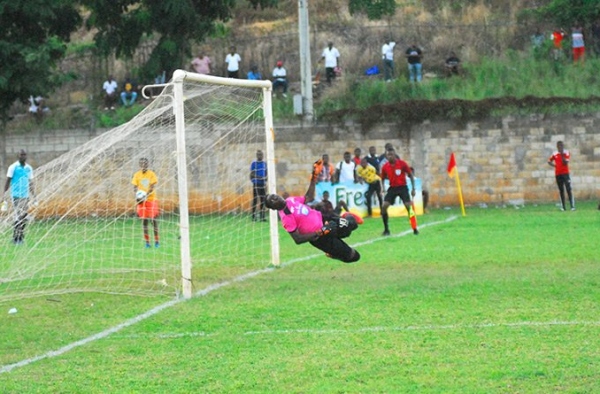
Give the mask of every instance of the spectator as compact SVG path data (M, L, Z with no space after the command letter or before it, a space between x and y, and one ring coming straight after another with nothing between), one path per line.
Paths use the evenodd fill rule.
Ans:
M408 63L409 73L409 81L414 82L422 82L422 66L421 59L423 55L421 50L416 44L412 44L406 51L406 55Z
M353 160L357 167L358 166L361 164L361 148L358 147L354 149L354 155Z
M377 174L379 174L380 170L380 157L376 154L376 150L375 146L370 146L369 149L369 154L364 158L366 158L368 163L373 166L376 170Z
M45 104L45 99L41 96L34 97L30 95L29 101L30 105L29 112L37 118L35 119L39 121L43 118L44 114L50 112L49 108Z
M331 182L334 180L335 170L333 164L329 163L329 158L328 154L322 154L322 160L319 160L315 165L314 171L317 175L316 182Z
M572 43L573 63L580 63L578 62L584 63L585 57L585 49L583 29L580 24L579 24L572 28Z
M241 61L241 57L236 51L236 46L230 46L230 53L227 54L225 61L227 65L227 78L239 78L239 65Z
M600 20L596 20L593 24L591 29L592 33L593 46L596 56L600 56Z
M250 70L247 74L247 79L250 80L262 80L262 76L258 69L258 67L256 64L252 64L254 65L251 65Z
M561 211L565 211L566 207L565 200L565 189L569 199L571 211L575 211L575 205L571 188L570 172L568 167L570 160L570 155L569 151L564 149L564 145L563 141L557 141L557 150L552 154L548 160L548 164L555 168L555 177L559 192L561 203Z
M329 192L324 190L321 200L312 205L312 208L321 212L324 221L332 220L336 216L340 216L343 208L344 212L349 212L349 209L345 201L340 199L336 204L335 209L332 203L329 199Z
M113 110L117 100L117 90L118 86L112 75L109 75L108 79L103 84L105 110L109 109Z
M204 74L208 75L211 74L211 59L207 56L201 51L196 58L191 61L192 69L195 72L199 74Z
M273 81L273 90L275 91L278 87L282 86L282 93L283 97L287 97L287 91L288 87L287 74L286 70L283 66L283 61L277 61L276 66L272 71Z
M450 52L450 56L446 59L445 63L445 67L446 75L449 77L453 75L459 75L459 71L460 59L456 56L455 52Z
M368 189L365 195L365 201L367 208L367 213L369 217L372 216L372 197L374 193L376 195L379 203L379 207L382 207L383 204L381 179L376 168L368 163L367 157L364 157L361 162L357 169L358 176L368 184Z
M562 42L565 36L565 32L562 28L554 31L553 32L551 36L552 36L553 46L553 54L554 60L559 60L562 56L563 51L562 48Z
M136 82L131 80L131 79L128 75L125 79L123 86L123 90L120 95L121 101L124 107L132 106L135 102L138 96L137 91L138 87Z
M250 171L250 178L253 188L252 211L252 221L266 221L265 214L265 201L266 191L267 169L267 163L263 160L264 156L262 150L257 150L256 155L256 160L251 162ZM259 211L259 215L257 215L257 211Z
M394 75L394 62L393 58L394 54L393 51L396 43L390 39L382 46L382 58L384 62L384 77L386 82L391 82Z
M329 42L327 47L323 50L322 55L322 60L324 60L326 71L326 78L328 83L331 84L332 80L335 79L336 74L335 69L340 66L340 54L337 48L333 47L333 42Z
M539 27L538 27L535 32L531 37L532 45L534 49L538 49L542 47L545 37L543 33L541 31Z
M336 183L340 183L351 182L358 183L358 178L356 172L356 165L353 160L350 152L346 151L343 155L343 160L336 165L336 169L334 178Z

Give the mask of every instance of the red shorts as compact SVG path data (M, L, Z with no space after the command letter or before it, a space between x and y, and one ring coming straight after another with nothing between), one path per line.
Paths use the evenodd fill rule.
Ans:
M585 47L577 47L579 48L574 48L572 49L573 53L573 59L574 61L578 61L581 57L582 58L585 52Z
M137 213L140 218L145 219L153 219L157 217L159 213L158 201L154 200L155 201L145 201L137 205Z

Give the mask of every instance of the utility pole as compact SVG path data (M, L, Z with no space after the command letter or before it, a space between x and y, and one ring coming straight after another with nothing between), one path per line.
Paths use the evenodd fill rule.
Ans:
M303 106L303 115L306 120L313 120L314 116L313 105L312 78L311 53L310 50L309 29L308 0L298 0L299 20L299 41L301 81L301 91Z

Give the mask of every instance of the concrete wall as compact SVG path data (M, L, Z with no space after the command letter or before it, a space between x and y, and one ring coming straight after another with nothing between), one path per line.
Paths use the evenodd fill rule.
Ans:
M547 159L555 149L557 140L563 140L567 149L572 153L571 168L573 189L577 200L597 199L600 195L600 114L576 116L545 116L539 115L497 118L461 125L452 123L428 122L412 127L391 123L377 124L367 130L355 123L337 124L275 123L276 164L279 192L287 191L292 194L303 194L307 186L312 163L324 153L329 153L332 162L339 162L344 151L360 147L364 154L372 144L380 154L386 141L393 143L401 157L412 165L430 193L430 203L432 207L458 204L455 181L447 176L446 169L450 152L455 151L465 203L516 204L558 201L553 169L547 163ZM59 130L24 134L6 134L0 137L0 182L4 183L7 166L15 160L19 149L24 148L29 152L29 161L35 168L101 134L103 130Z

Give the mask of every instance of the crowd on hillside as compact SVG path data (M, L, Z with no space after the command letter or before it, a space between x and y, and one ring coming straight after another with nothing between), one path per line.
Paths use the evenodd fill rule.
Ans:
M590 34L586 34L581 24L577 23L570 30L570 35L562 28L555 29L551 32L544 32L539 28L531 35L531 45L535 54L545 56L549 53L552 58L556 60L571 58L574 63L584 63L586 55L586 41L595 55L600 55L600 21L596 21L590 28ZM233 44L223 60L225 68L225 77L255 80L268 79L272 81L275 94L287 98L289 86L289 75L283 59L277 59L268 75L261 72L261 66L252 61L247 67L248 73L242 74L242 58ZM117 105L128 107L136 103L141 93L141 86L128 74L119 84L111 74L102 85L103 106L105 110L114 110ZM342 75L340 51L331 40L318 56L317 69L313 76L313 84L319 84L321 77L321 70L324 71L324 78L329 86ZM381 61L366 69L364 74L368 76L381 75L386 82L390 82L404 73L398 70L395 61L395 53L398 47L394 39L390 37L381 45ZM402 52L406 62L406 76L411 83L421 83L425 75L423 68L424 48L416 43L412 43ZM199 74L214 75L214 61L204 51L200 51L189 63L189 70ZM462 74L461 61L454 51L450 51L444 61L440 60L446 78ZM29 111L38 119L50 111L43 97L31 97ZM158 84L166 82L166 76L164 72L153 81Z

